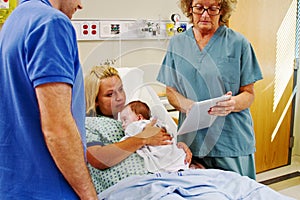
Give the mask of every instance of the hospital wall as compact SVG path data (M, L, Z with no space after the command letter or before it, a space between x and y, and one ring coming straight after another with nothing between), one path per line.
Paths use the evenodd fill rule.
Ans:
M143 77L147 81L155 80L156 75L159 69L166 47L167 49L168 40L142 40L144 39L125 41L108 40L102 41L79 41L79 46L80 56L84 71L86 71L93 65L102 63L106 60L110 60L115 59L116 61L115 67L138 67L143 69L146 73L148 75ZM125 1L105 1L107 2L92 0L94 1L83 1L84 10L77 12L72 19L91 19L126 20L170 20L171 23L171 15L175 13L180 13L181 19L187 21L187 20L181 13L176 0L166 0L162 1L158 0L148 1L135 0Z

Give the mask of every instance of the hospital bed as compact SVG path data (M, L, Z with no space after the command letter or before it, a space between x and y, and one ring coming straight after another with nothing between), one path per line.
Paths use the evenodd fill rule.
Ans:
M139 176L140 175L131 176L122 180L115 185L98 194L98 198L102 200L114 199L131 200L138 200L149 199L154 200L158 199L163 200L191 199L196 200L266 200L290 200L294 199L286 196L279 193L265 185L259 183L245 176L242 176L234 172L212 169L189 169L187 170L169 173L158 173ZM151 86L157 83L142 83L143 72L136 68L132 69L117 68L123 80L124 89L127 95L127 102L137 99L147 102L150 106L154 115L167 122L170 129L173 131L178 128L162 104L159 98Z

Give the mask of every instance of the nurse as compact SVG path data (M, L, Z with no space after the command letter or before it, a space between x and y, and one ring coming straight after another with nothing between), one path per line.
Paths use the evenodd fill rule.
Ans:
M250 178L255 179L255 164L254 159L255 145L255 141L252 118L250 113L249 108L254 100L254 83L262 78L262 73L251 45L245 37L226 26L231 14L236 7L237 1L233 0L228 1L222 0L180 0L181 11L189 18L193 26L185 32L177 35L171 38L168 48L158 75L157 80L163 83L167 86L166 91L169 102L179 111L179 126L180 126L194 103L200 101L220 96L226 94L232 97L228 100L224 101L209 110L209 114L219 116L211 127L179 136L177 141L182 141L188 144L193 154L193 160L202 164L208 168L215 168L237 172Z

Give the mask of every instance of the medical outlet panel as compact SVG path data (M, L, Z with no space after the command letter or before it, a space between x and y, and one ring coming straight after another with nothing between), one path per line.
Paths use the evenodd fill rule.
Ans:
M149 39L167 39L176 34L184 31L191 25L186 22L163 20L165 21L159 20L84 20L72 20L72 23L76 31L78 41L79 40L126 40Z

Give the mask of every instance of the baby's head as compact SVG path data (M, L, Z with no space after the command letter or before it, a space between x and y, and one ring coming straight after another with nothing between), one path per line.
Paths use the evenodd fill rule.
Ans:
M144 120L149 120L151 116L151 112L150 109L147 104L138 100L134 101L133 101L127 104L120 113L120 118L122 122L122 126L124 130L128 125L129 124L135 121Z

